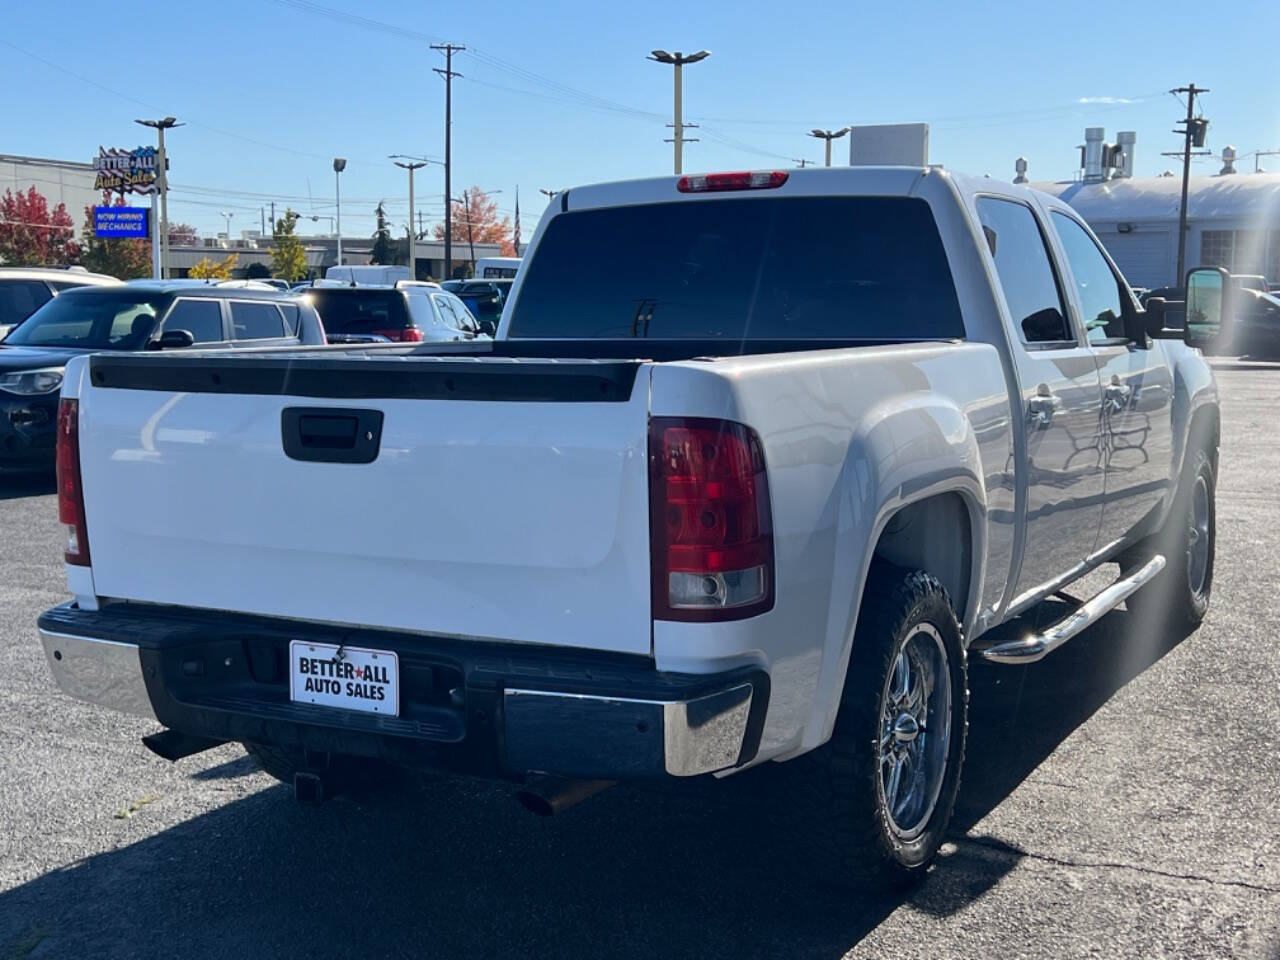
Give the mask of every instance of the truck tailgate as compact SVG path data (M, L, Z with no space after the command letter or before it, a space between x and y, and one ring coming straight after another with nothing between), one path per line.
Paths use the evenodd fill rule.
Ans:
M98 596L479 638L571 646L647 655L651 649L647 472L648 375L642 364L413 357L339 359L94 357L80 392L81 456L94 587ZM324 419L337 409L383 414L377 458L365 463L298 460L284 452L285 411L300 408Z

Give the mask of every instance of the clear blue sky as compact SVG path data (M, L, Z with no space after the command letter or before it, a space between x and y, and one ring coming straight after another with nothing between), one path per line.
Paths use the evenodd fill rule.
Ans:
M646 51L709 48L712 57L685 70L685 119L705 120L700 142L686 147L685 170L793 166L789 158L821 159L821 143L804 134L815 125L910 121L931 123L931 160L965 171L1011 178L1015 156L1027 156L1033 180L1070 177L1085 125L1138 130L1137 173L1150 175L1176 164L1158 153L1180 145L1171 131L1183 108L1164 90L1193 81L1212 90L1203 100L1211 148L1280 148L1280 74L1275 0L1251 0L1214 6L1177 0L1095 3L901 4L720 2L427 3L408 0L227 0L201 3L141 0L114 7L84 0L10 4L0 40L0 89L6 90L1 152L87 161L99 148L153 142L133 118L172 114L190 123L170 135L171 216L211 232L224 226L219 210L234 210L233 231L260 225L259 207L271 198L317 214L333 214L333 155L351 160L342 180L344 233L369 235L379 198L402 225L408 208L406 176L385 158L391 152L443 156L444 91L430 39L447 39L471 48L455 58L453 186L502 190L498 206L510 214L518 185L526 240L545 204L537 188L670 172L671 69L645 60ZM433 165L418 173L418 206L433 223L442 213L443 170ZM1213 174L1215 159L1192 169ZM1280 156L1263 161L1280 170Z

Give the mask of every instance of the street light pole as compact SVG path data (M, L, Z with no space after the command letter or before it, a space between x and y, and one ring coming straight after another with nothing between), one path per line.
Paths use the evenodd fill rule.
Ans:
M812 130L809 135L816 138L825 140L825 167L831 167L831 160L832 140L842 138L851 128L847 126L836 131L816 129Z
M648 58L657 62L668 64L674 66L674 115L673 120L674 172L678 175L682 173L682 148L686 139L683 134L686 125L695 128L696 124L684 124L682 117L682 66L698 62L711 55L708 50L700 50L686 57L679 50L672 54L662 50L653 50ZM695 138L686 142L698 142Z
M220 211L219 214L224 218L226 226L225 230L228 248L231 246L230 225L231 218L234 216L234 212Z
M336 257L338 266L343 264L342 249L342 241L340 211L340 174L345 168L347 161L343 158L335 158L332 163L335 174L336 227L337 241Z
M414 171L428 165L425 159L415 160L414 158L403 155L391 155L396 166L408 171L409 181L409 215L407 227L408 237L408 261L412 278L416 276L416 236L414 230L414 214L415 204L414 181ZM411 162L402 162L396 157L400 157Z
M135 123L158 130L158 167L157 180L160 199L159 254L159 278L164 279L167 269L169 246L167 208L167 160L164 134L165 130L183 125L170 115L161 119L153 120L137 119Z
M452 70L452 57L455 52L465 51L465 46L447 43L431 45L432 50L444 52L446 57L446 69L433 68L434 72L442 76L446 83L445 140L444 172L445 182L445 252L444 279L452 279L452 240L451 181L451 80L462 75Z

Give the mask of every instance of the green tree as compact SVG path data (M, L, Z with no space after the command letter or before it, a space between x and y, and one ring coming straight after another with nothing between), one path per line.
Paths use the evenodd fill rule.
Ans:
M376 208L376 228L373 236L374 244L371 253L371 263L381 265L393 265L397 260L397 247L392 238L384 208L384 204L380 202Z
M93 207L86 207L81 246L81 263L89 270L110 275L125 280L150 277L153 271L151 241L146 239L118 238L98 238L95 233ZM102 205L127 206L123 197L118 197L113 201L110 192L104 192Z
M265 279L271 276L270 269L263 263L256 261L249 264L246 268L245 279Z
M273 226L273 244L270 250L272 267L271 272L273 277L294 281L304 278L308 271L305 248L302 243L295 235L298 214L288 208L283 216Z

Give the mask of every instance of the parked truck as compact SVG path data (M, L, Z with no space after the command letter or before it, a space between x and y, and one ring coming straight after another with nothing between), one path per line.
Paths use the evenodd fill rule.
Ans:
M773 761L807 765L802 808L812 866L842 880L900 883L922 875L942 844L958 789L967 727L969 660L1019 666L1043 657L1123 601L1143 631L1189 631L1204 617L1212 586L1219 419L1215 382L1201 354L1140 307L1109 256L1068 205L1030 189L923 167L719 173L578 187L559 194L539 225L493 343L74 358L68 365L59 414L58 493L72 600L41 615L38 628L56 682L71 696L154 718L165 728L147 743L169 759L239 740L267 771L314 800L358 762L460 771L539 786L545 810L564 806L609 782L728 775ZM1116 561L1121 576L1057 623L1031 633L990 632L1104 563ZM1227 295L1220 271L1192 271L1187 339L1211 340ZM443 494L455 509L414 507Z

